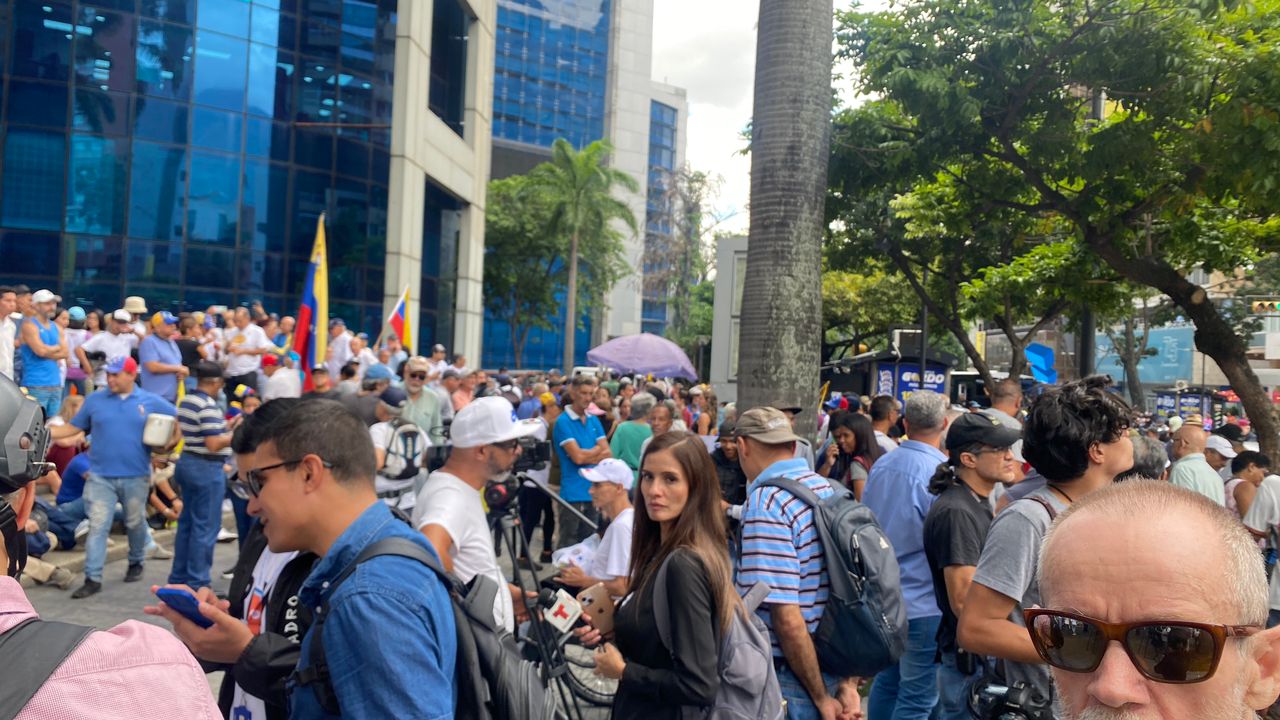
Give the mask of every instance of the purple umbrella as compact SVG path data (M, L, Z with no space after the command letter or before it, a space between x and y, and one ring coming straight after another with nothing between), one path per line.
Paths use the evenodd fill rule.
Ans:
M614 338L589 351L586 356L590 363L604 366L626 373L651 374L657 377L678 377L692 380L697 378L697 374L687 356L679 346L664 338L648 333Z

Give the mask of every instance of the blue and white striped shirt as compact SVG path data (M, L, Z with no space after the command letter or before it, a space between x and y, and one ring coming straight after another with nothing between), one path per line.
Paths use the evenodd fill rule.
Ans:
M823 499L835 492L827 479L810 471L806 461L801 458L777 462L767 467L750 486L742 520L742 545L737 580L738 590L744 594L758 581L764 581L772 589L757 613L769 629L774 657L784 657L773 627L768 604L798 605L811 633L815 631L829 596L829 583L821 541L814 523L812 509L787 491L774 487L759 487L762 481L769 478L786 477L801 482Z
M221 457L229 454L229 450L214 452L209 451L206 446L206 438L227 433L226 423L221 409L216 400L200 390L194 390L182 398L177 407L177 419L184 438L183 452L200 455Z

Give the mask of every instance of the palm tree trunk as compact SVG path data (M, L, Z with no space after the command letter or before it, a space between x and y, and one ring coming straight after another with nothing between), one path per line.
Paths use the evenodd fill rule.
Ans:
M804 407L795 427L801 435L812 435L816 421L822 333L820 261L830 144L833 0L760 0L752 129L751 218L740 336L739 407L743 410L763 405Z
M567 377L571 375L575 364L575 347L577 316L576 308L578 273L578 261L579 235L576 231L572 234L568 262L567 296L565 305L566 311L563 359L564 371Z

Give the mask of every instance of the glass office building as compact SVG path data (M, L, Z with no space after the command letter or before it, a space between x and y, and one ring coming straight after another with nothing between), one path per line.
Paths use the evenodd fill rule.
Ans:
M320 213L327 213L331 314L374 333L382 323L387 225L390 132L397 0L0 0L0 149L0 281L54 289L67 303L113 310L126 295L143 295L153 309L185 310L262 300L268 309L291 315L297 306ZM424 228L424 245L435 242L424 280L448 282L454 255L439 220ZM452 314L433 300L444 295L433 286L431 308L424 288L422 340L434 339L438 329L424 324ZM431 108L444 118L456 102L446 88ZM435 215L446 219L452 211L444 199Z
M669 270L671 242L673 235L672 210L667 193L667 185L675 168L678 110L656 100L651 101L649 147L649 164L645 227L645 255L644 274L661 273ZM665 284L646 283L643 293L641 319L643 332L662 335L666 328L668 316L667 304L668 290Z

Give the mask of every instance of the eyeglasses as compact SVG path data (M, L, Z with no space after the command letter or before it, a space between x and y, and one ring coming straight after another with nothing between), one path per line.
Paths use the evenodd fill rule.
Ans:
M410 378L420 380L425 380L427 377L427 373L416 372L408 374Z
M494 447L509 451L515 449L518 444L518 439L510 439L512 440L489 444Z
M233 492L242 499L257 498L260 494L264 485L266 472L284 467L296 466L302 462L305 458L294 459L254 469L243 471L240 475L245 479L233 481ZM320 464L327 469L331 469L334 465L322 459Z
M1120 642L1139 673L1152 681L1171 684L1187 684L1201 682L1212 677L1218 666L1227 638L1251 636L1262 628L1256 625L1219 625L1167 620L1159 620L1130 623L1109 623L1073 613L1031 608L1023 613L1034 647L1047 664L1063 670L1080 673L1094 672L1100 664L1110 642Z

